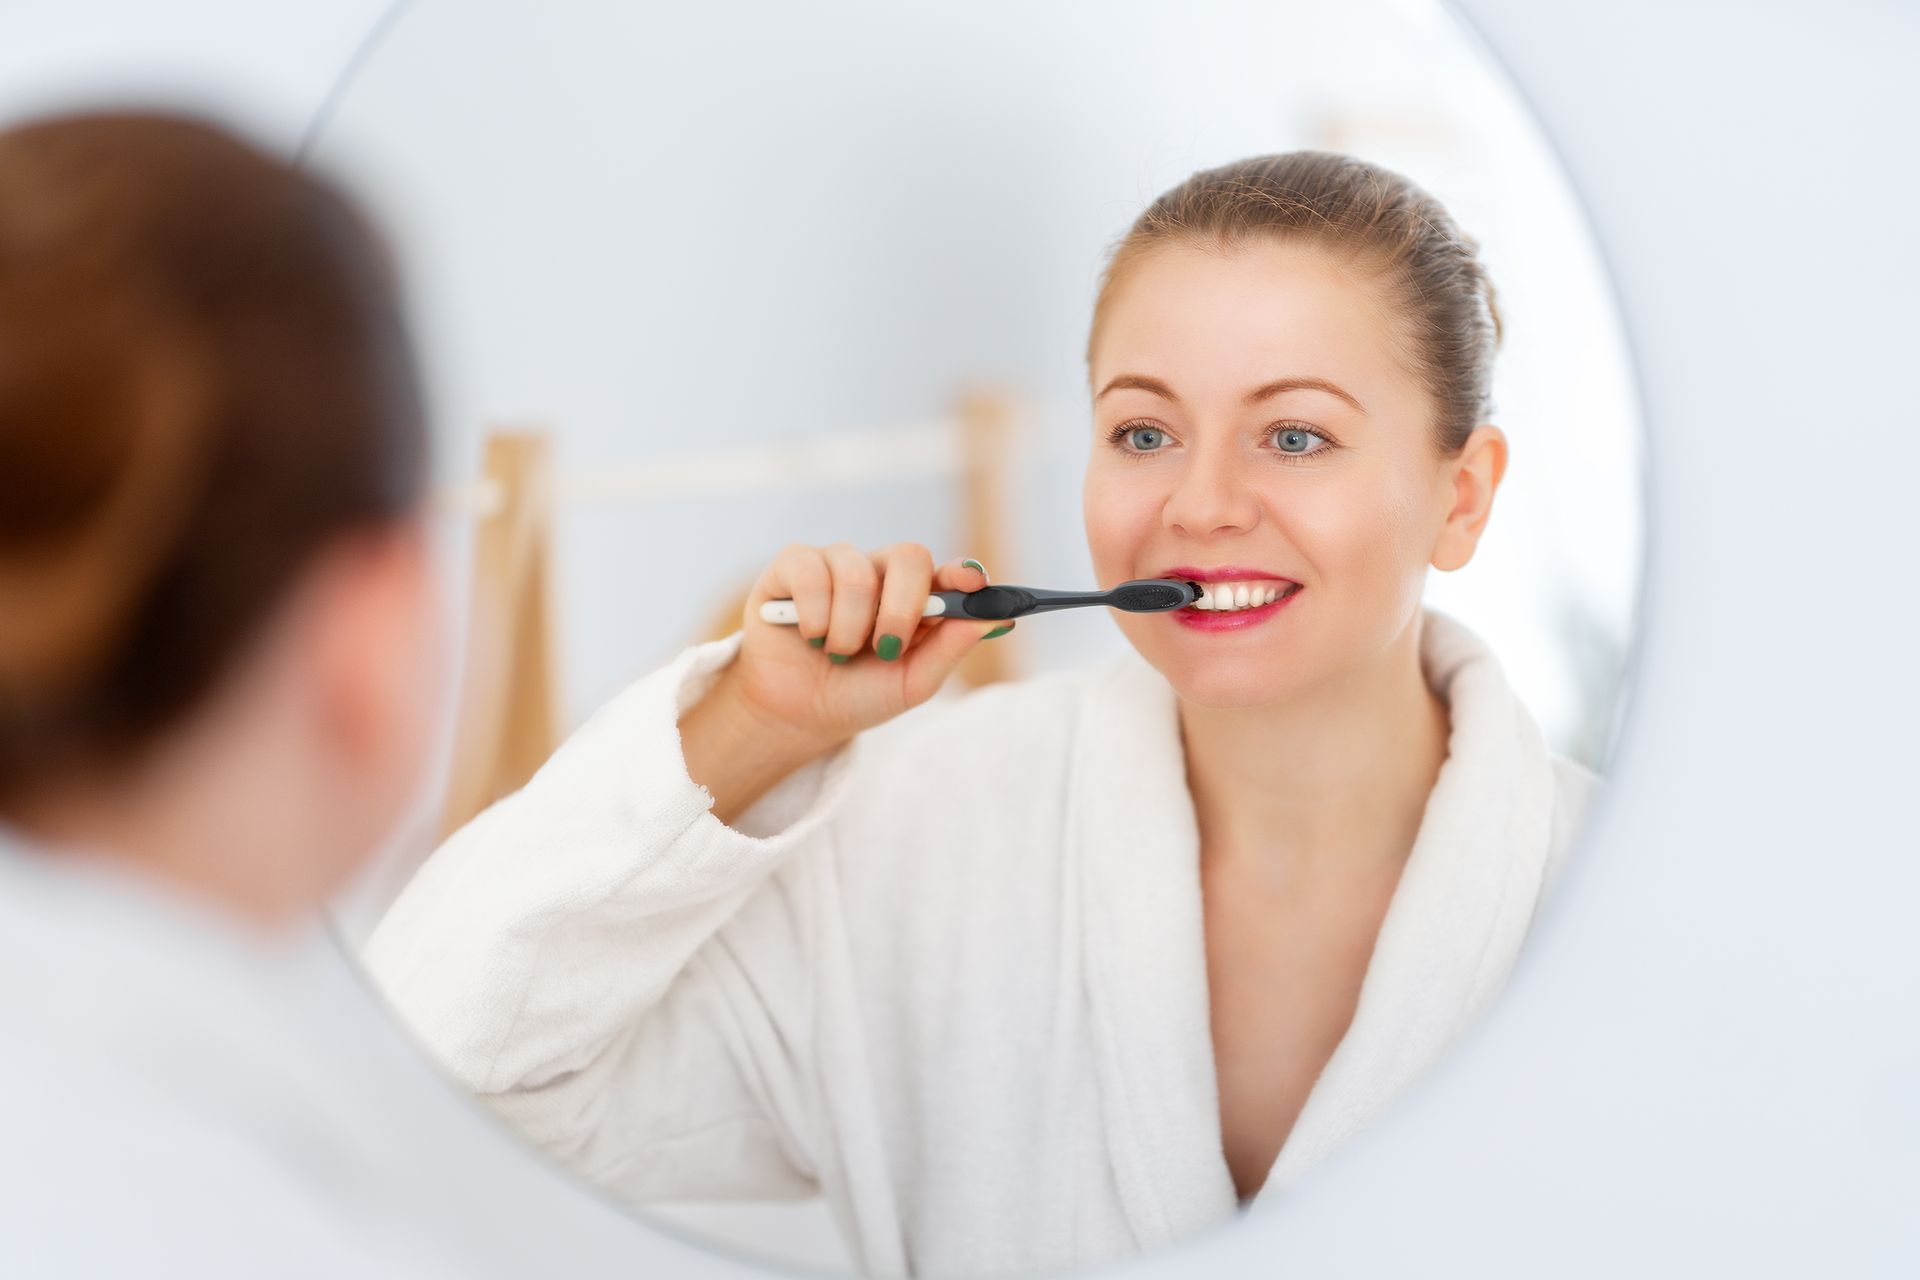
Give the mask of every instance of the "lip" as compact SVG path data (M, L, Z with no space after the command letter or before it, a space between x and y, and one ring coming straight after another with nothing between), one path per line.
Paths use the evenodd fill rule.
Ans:
M1205 570L1187 566L1180 566L1169 570L1163 576L1215 583L1243 580L1261 580L1293 583L1295 589L1271 603L1253 608L1224 613L1200 611L1184 608L1172 611L1171 615L1176 622L1190 630L1202 632L1236 631L1259 625L1273 618L1305 592L1303 585L1282 575L1236 566L1223 566Z
M1188 566L1177 566L1164 571L1158 576L1187 579L1203 582L1218 582L1248 580L1261 580L1291 582L1298 586L1297 580L1263 570L1236 566L1221 566L1205 570Z

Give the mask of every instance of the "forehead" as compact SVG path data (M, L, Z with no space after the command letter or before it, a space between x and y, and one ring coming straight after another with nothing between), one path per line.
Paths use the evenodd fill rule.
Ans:
M1143 373L1167 379L1183 397L1236 397L1247 388L1281 376L1320 376L1341 384L1372 410L1420 391L1399 355L1394 317L1381 281L1343 258L1311 244L1265 238L1230 249L1174 244L1157 245L1126 268L1109 298L1091 361L1095 387L1117 373Z

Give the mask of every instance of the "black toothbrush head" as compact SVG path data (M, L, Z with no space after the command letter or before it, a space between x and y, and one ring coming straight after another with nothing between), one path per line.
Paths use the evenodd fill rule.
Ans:
M1128 581L1113 589L1107 602L1112 607L1135 613L1148 613L1172 611L1192 604L1202 593L1199 584L1189 581L1166 579Z

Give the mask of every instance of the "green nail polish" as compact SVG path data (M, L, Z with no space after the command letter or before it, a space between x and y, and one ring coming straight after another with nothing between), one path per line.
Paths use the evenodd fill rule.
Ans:
M988 576L984 565L978 561L970 558L962 561L963 567L970 567L978 571L984 577Z
M843 664L849 661L851 655L847 655L834 653L830 653L826 655L833 664Z
M892 661L899 657L902 649L902 641L900 637L889 634L881 637L877 643L876 650L879 657L885 661Z
M825 641L825 636L808 639L807 643L812 647L819 649L824 647Z
M1010 632L1014 629L1013 624L1007 624L995 628L987 633L983 638L989 640L1006 634Z

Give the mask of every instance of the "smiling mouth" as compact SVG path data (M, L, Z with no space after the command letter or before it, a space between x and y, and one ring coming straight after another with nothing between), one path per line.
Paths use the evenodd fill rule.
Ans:
M1263 607L1296 594L1302 589L1301 584L1283 580L1245 580L1219 583L1199 582L1203 594L1185 609L1193 611L1223 613L1237 612Z

